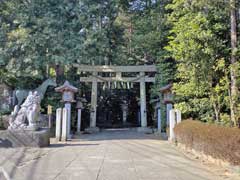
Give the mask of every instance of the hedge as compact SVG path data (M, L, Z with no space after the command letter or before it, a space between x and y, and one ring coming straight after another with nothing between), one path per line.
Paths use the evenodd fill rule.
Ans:
M177 125L174 129L175 134L177 143L180 143L184 145L188 148L190 148L200 152L202 152L206 155L209 155L217 159L221 159L230 163L234 165L240 165L240 129L227 127L223 127L211 124L205 124L199 121L186 120L181 123Z

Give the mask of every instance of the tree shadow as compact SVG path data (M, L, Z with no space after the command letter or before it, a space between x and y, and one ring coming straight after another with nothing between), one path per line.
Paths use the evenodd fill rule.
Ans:
M53 143L55 144L50 144L50 146L46 148L54 148L69 147L79 147L83 146L81 147L90 146L98 146L99 144L94 143L96 144L84 144L80 143L74 144L64 143L66 144L58 143Z
M14 167L11 169L9 174L10 178L13 178L17 170L18 165L19 165L24 158L25 156L25 154L27 150L27 148L24 148L20 155L16 161L15 163L14 161Z
M75 135L73 136L73 140L86 141L100 141L117 140L160 140L165 141L167 140L163 137L155 135L152 133L137 132L136 130L120 129L121 130L115 129L117 130L103 130L97 133L91 133L93 134L86 133L88 134Z

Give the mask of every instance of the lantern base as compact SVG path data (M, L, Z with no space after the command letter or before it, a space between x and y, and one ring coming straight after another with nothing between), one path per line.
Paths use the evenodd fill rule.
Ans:
M90 133L97 133L101 130L97 127L88 127L90 128L86 128L85 131L85 132Z
M153 133L153 130L151 128L147 127L138 127L137 130L137 132L147 133L148 134Z

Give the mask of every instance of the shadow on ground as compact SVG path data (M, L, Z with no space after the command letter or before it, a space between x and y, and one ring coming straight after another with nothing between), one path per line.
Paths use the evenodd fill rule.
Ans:
M80 146L78 147L83 146L81 147L90 146L97 146L100 144L81 144L83 143L79 144L81 143L72 144L64 143L66 144L53 143L47 148L57 148L66 147L70 146L68 147Z
M117 140L142 140L162 140L166 141L165 140L163 137L152 134L154 133L148 134L150 133L136 132L135 130L123 129L112 129L108 130L102 130L99 132L94 134L88 134L74 135L73 137L73 141L79 140L84 141L98 141Z

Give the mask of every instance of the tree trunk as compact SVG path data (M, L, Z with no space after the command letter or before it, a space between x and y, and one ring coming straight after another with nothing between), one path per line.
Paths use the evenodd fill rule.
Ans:
M64 67L60 65L55 65L56 80L57 84L63 83L61 82L65 79L63 78L64 76Z
M237 58L236 54L237 50L237 29L236 4L236 0L230 0L231 18L231 51L232 49L231 56L231 66L230 70L231 80L231 97L230 95L231 101L231 121L233 122L234 126L237 126L237 100L238 96L237 79L237 70L236 68Z
M215 114L215 120L216 122L220 122L220 109L219 105L215 102L214 101L213 106Z

